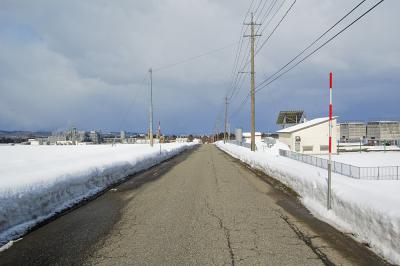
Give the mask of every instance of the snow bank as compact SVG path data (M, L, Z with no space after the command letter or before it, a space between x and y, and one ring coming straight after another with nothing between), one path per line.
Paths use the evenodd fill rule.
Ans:
M151 167L195 145L191 143L176 143L172 144L162 144L160 154L160 146L156 144L153 148L143 144L125 145L51 146L0 146L0 246L13 239L17 238L38 223L98 192L134 173Z
M224 144L218 141L217 146L229 154L256 169L264 172L268 175L277 179L293 189L300 195L302 203L318 218L327 222L344 232L353 233L360 242L368 243L376 253L384 257L393 263L400 264L400 181L382 180L374 181L353 179L334 173L332 175L332 210L328 211L326 207L327 195L327 171L322 169L280 156L278 150L283 147L281 143L269 149L257 143L258 152L251 152L249 149L232 144Z

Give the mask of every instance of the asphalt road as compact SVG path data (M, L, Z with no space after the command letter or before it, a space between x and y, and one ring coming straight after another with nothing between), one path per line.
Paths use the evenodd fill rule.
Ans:
M204 145L192 151L188 151L143 173L131 177L125 182L84 205L70 211L30 233L7 250L0 253L0 265L208 265L385 265L384 261L379 258L362 245L311 216L283 186L267 177L253 172L212 145Z

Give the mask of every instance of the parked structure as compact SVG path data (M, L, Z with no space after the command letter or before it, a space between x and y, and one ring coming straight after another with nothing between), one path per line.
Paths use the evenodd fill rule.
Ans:
M371 121L373 122L368 122L367 127L367 139L369 144L376 145L400 145L400 121Z
M314 154L327 154L329 151L328 139L329 135L329 117L327 117L314 119L291 127L289 127L278 131L280 141L288 145L291 151L303 153ZM337 141L336 134L333 134L332 139L332 153L337 153ZM337 117L333 117L332 125L335 130L336 127L336 121Z
M346 122L340 124L340 141L343 142L358 142L361 140L365 141L365 140L367 136L367 128L365 123L363 122Z

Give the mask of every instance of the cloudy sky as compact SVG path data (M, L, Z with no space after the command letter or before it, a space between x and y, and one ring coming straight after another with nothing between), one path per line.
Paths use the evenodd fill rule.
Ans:
M252 0L233 1L227 0L72 0L65 1L40 0L0 0L0 130L62 130L74 125L80 129L100 129L104 131L124 130L146 132L149 106L149 68L160 69L154 72L154 121L160 121L163 131L169 133L211 133L217 119L222 127L224 97L232 85L232 72L243 21ZM400 8L400 0L386 0L377 8L317 53L281 78L256 94L256 129L264 131L276 129L275 121L279 110L303 109L309 118L327 115L329 70L334 72L334 94L335 114L340 116L340 121L355 120L400 119L400 77L400 22L397 12ZM282 66L362 0L298 0L285 19L256 57L256 83L260 82ZM249 102L236 112L249 90L249 78L244 74L243 84L230 104L231 127L249 128ZM292 2L288 0L272 0L283 6L260 37L260 44L266 39ZM253 6L256 18L261 21L271 0L255 0ZM339 26L343 27L378 1L367 0L361 8ZM164 67L222 47L227 47L211 54L170 67Z

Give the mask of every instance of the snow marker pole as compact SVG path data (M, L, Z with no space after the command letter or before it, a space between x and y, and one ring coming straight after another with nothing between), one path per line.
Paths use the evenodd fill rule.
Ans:
M332 91L333 75L331 71L329 76L330 80L330 86L329 93L330 97L329 112L329 151L328 170L328 190L327 209L330 210L331 208L331 178L332 162L331 158L332 148L332 115L333 111L332 100Z

